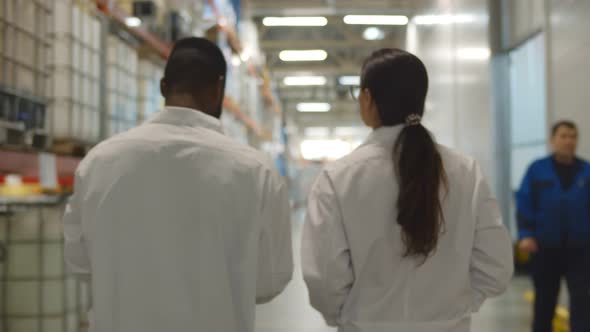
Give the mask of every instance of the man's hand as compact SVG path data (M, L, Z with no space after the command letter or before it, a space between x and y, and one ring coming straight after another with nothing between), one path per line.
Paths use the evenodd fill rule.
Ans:
M538 245L536 239L529 237L530 238L525 238L520 241L519 245L519 249L523 252L530 254L535 253L539 250Z

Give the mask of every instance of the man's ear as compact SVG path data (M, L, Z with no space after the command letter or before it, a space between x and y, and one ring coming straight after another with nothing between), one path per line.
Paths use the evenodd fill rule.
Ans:
M162 78L160 82L160 91L163 97L166 98L167 96L167 85L164 78Z
M216 94L218 97L218 99L220 99L224 96L225 88L225 77L220 77L219 81L218 82L216 90Z

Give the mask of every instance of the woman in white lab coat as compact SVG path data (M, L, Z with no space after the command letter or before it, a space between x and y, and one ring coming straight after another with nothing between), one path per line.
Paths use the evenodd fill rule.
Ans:
M311 303L324 317L329 325L339 327L340 332L462 332L470 330L471 314L479 310L486 298L503 294L513 274L513 261L510 237L502 222L498 207L479 166L473 159L436 144L427 129L421 124L428 87L428 76L424 64L414 55L395 49L384 49L374 53L365 62L362 73L359 102L364 123L374 129L367 141L349 156L325 168L312 189L308 204L308 213L304 228L302 252L304 278L309 288Z

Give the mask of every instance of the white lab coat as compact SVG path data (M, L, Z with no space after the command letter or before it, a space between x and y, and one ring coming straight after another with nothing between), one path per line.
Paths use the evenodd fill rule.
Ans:
M65 256L70 270L77 274L91 276L93 302L92 332L129 332L196 331L251 332L254 328L255 304L269 301L283 290L291 278L293 265L292 256L290 214L286 187L281 178L272 170L266 158L256 151L241 145L221 134L221 125L218 120L203 113L183 108L168 108L146 124L104 142L90 152L77 171L74 194L65 214Z
M510 236L504 226L496 203L478 165L472 160L446 148L440 147L449 182L449 192L443 204L446 225L436 253L421 266L422 259L402 258L405 247L401 238L401 229L396 220L397 212L398 182L394 175L392 148L402 126L380 128L372 133L367 142L349 156L326 167L315 184L308 202L308 213L304 228L302 248L303 270L305 280L308 286L312 305L323 314L329 325L338 326L341 332L465 332L470 330L471 313L479 310L485 299L503 293L507 287L513 273L513 260Z

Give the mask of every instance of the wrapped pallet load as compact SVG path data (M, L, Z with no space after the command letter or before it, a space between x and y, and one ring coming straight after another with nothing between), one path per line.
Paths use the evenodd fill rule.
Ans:
M78 1L70 0L54 0L53 4L54 8L54 25L50 69L51 75L50 132L55 139L69 139L91 143L96 143L100 140L101 117L100 102L99 98L101 73L100 67L102 31L100 19L90 6L84 7Z
M46 128L45 113L46 115L48 78L47 67L47 59L50 48L47 32L51 14L51 8L46 2L29 0L0 0L0 105L0 144L18 145L25 144L25 131L44 133Z
M160 82L164 74L163 65L156 63L159 61L153 61L146 59L141 59L139 62L138 83L139 121L143 122L151 118L156 113L163 109L164 100L160 90Z
M4 244L3 249L5 259L0 261L0 318L0 331L13 332L35 332L44 331L77 332L81 331L81 323L85 321L90 302L90 294L88 285L67 274L63 256L64 246L62 224L63 205L51 207L43 207L15 208L14 213L0 214L0 243Z
M51 10L50 1L20 0L0 0L0 83L4 88L17 89L32 95L40 97L46 97L47 80L46 61L50 45L47 34L49 26Z
M107 115L107 135L112 136L126 131L134 127L138 124L139 117L138 112L138 52L130 43L115 35L108 36L107 81L108 108Z

